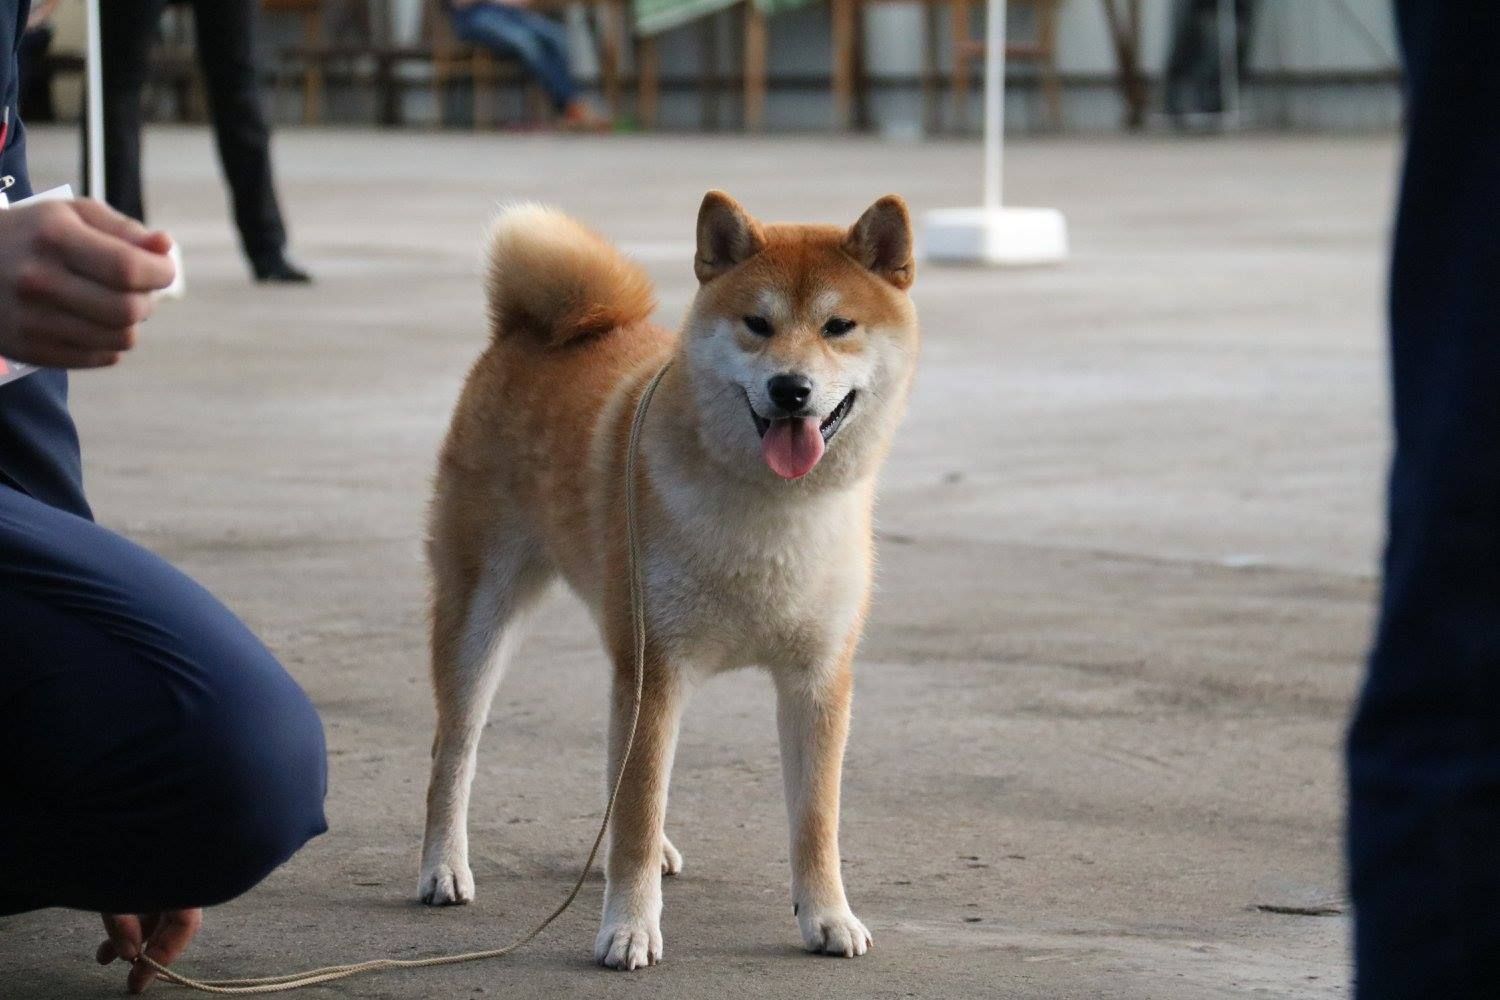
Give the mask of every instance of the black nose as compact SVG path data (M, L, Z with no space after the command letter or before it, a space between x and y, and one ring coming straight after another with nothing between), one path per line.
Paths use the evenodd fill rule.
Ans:
M805 376L796 374L778 374L769 379L767 385L768 393L772 402L783 410L790 413L802 409L812 394L813 382Z

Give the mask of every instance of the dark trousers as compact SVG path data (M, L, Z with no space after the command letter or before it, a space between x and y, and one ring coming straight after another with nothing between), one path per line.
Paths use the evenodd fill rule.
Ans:
M244 892L322 830L326 769L322 724L306 696L250 631L206 591L160 559L90 520L78 476L76 437L48 424L22 421L10 429L27 446L28 462L0 488L0 769L0 915L56 905L104 912L142 912L216 904ZM8 404L12 388L58 373L41 372L4 387Z
M1166 110L1169 114L1220 113L1226 110L1222 78L1220 0L1178 0L1174 14L1172 42L1165 69L1164 89ZM1248 65L1255 13L1256 0L1235 0L1232 6L1236 30L1236 66L1242 80Z
M1395 434L1381 615L1368 675L1349 737L1349 864L1355 912L1356 993L1360 1000L1500 998L1500 115L1500 5L1397 0L1396 11L1406 67L1408 134L1391 274L1390 318Z
M44 24L23 33L18 52L20 74L18 100L18 108L21 118L30 123L55 121L56 117L51 91L51 72L46 62L55 31L50 24Z
M252 260L282 251L287 237L274 188L270 149L270 133L260 99L255 46L257 3L252 0L192 0L198 59L206 81L210 111L224 173L232 194L234 215L245 252ZM106 0L100 4L103 60L106 201L120 211L144 221L141 169L142 90L147 76L149 55L166 0Z

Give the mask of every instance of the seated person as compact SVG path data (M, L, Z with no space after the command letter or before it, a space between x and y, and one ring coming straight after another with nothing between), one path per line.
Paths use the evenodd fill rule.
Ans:
M564 25L539 12L528 9L529 0L444 0L455 35L466 43L519 59L545 90L567 127L583 129L608 127L609 122L581 98L569 68L567 31Z

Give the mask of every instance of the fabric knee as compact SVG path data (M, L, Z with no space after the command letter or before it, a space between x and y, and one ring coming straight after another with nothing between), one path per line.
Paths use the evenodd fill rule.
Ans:
M59 905L116 912L139 912L223 901L246 890L326 827L322 811L327 769L321 723L306 696L262 643L210 593L156 557L94 524L0 489L0 578L0 632L6 633L10 689L0 703L0 751L26 764L0 776L7 812L0 830L0 890L10 907Z
M265 695L252 707L207 721L202 750L214 760L201 776L202 824L194 823L202 845L191 852L204 863L199 874L202 899L197 905L209 905L238 896L262 880L314 837L327 830L323 807L326 790L326 754L322 726L314 709L299 689L289 683L289 689Z
M235 659L219 662L209 677L212 683L158 756L162 794L149 813L156 833L147 846L137 846L135 858L148 870L158 873L143 889L155 909L215 905L245 893L327 828L322 806L326 789L326 754L321 721L303 692L258 645Z

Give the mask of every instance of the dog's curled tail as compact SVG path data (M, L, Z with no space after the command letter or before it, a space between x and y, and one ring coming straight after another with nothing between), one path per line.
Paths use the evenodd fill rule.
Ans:
M495 339L534 338L547 346L558 347L646 319L655 309L654 294L647 274L606 240L563 213L542 205L525 203L506 207L493 223L488 242L486 275L491 331Z

